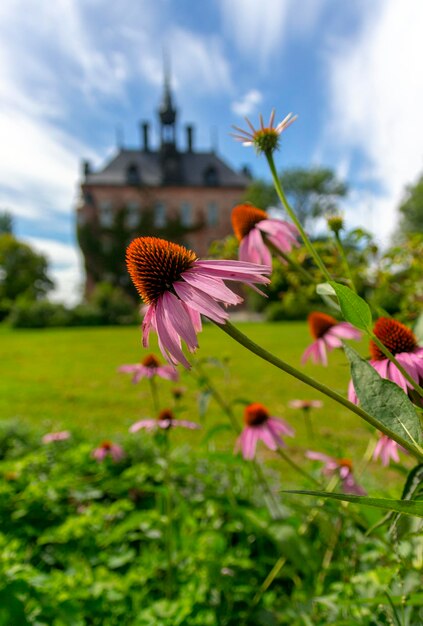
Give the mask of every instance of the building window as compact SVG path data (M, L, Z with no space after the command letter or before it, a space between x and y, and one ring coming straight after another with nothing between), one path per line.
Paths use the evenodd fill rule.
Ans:
M127 184L130 185L139 185L140 183L140 173L138 165L134 164L130 164L127 169Z
M218 223L218 206L217 202L213 201L212 201L207 204L207 225L210 226L216 226Z
M207 186L218 186L219 183L217 170L214 166L210 166L204 170L204 184Z
M162 202L157 202L155 206L154 213L154 226L157 228L162 228L166 226L166 208L164 203Z
M130 228L135 228L139 225L140 219L140 203L137 201L131 201L127 203L126 221L126 225Z
M114 219L113 206L111 201L107 200L100 201L100 206L99 217L100 225L107 228L112 226Z
M193 220L192 211L192 207L190 203L188 202L182 202L181 205L181 224L186 227L188 227L192 226Z

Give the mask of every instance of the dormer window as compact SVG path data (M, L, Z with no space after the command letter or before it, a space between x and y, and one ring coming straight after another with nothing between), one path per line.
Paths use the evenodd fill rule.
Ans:
M140 173L138 165L134 164L130 164L127 169L127 184L130 185L139 185L140 183Z
M210 166L205 169L204 174L204 184L207 186L218 186L219 183L217 170L214 166Z

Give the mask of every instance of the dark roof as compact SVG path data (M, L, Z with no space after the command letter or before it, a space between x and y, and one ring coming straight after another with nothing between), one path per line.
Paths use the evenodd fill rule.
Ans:
M147 152L133 149L121 149L118 154L99 171L87 174L84 181L85 184L128 186L128 170L138 171L139 177L139 184L153 187L162 186L163 176L161 157L160 152L152 151ZM213 152L178 152L177 157L181 172L180 179L176 184L182 186L246 187L250 183L250 179L243 173L235 171ZM206 181L207 171L211 177L216 176L216 184L207 185Z

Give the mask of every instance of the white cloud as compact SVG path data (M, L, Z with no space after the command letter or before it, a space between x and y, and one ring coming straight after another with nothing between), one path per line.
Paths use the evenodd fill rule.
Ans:
M262 93L256 89L252 89L245 94L239 99L233 102L231 106L231 110L237 115L244 117L250 115L256 111L258 105L262 102L263 98Z
M233 43L240 54L251 61L257 61L260 67L264 68L272 55L283 48L286 44L289 36L304 36L313 29L326 4L326 0L272 0L219 0L219 4L225 35Z
M220 38L213 35L209 36L199 35L184 29L173 27L169 33L170 49L173 71L177 84L182 89L188 89L197 93L216 93L229 92L233 89L229 63L225 56Z
M51 299L63 302L69 305L73 305L80 301L83 289L82 280L82 261L80 252L75 246L50 239L29 236L21 238L27 243L36 251L45 255L49 262L50 274L56 285L56 289Z
M364 227L372 220L380 240L386 240L393 230L397 220L396 208L402 196L404 186L414 180L423 167L423 74L420 69L423 56L423 40L421 36L421 25L423 21L423 3L419 0L412 0L400 3L395 0L387 0L369 7L362 31L354 41L339 42L331 48L329 59L331 116L326 139L338 146L339 153L353 157L355 152L364 158L364 164L356 177L358 183L362 183L365 190L361 195L364 211L362 215ZM357 223L357 199L347 215L351 223ZM369 211L369 192L372 186L380 189L380 193L374 192Z

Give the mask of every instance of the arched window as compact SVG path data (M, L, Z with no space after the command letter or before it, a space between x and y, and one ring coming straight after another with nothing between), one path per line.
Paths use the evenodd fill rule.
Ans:
M134 164L130 164L127 169L127 184L130 185L139 185L140 183L140 173L138 165Z
M218 223L218 206L217 202L213 201L212 201L207 204L207 225L212 226L216 226Z
M132 200L127 203L126 210L126 225L130 228L136 228L139 224L141 215L140 210L140 204L137 200Z
M217 170L214 166L210 166L205 169L204 174L204 182L206 186L218 186L219 183Z
M166 213L166 207L164 203L160 201L155 203L154 212L154 226L157 228L164 228L167 222Z
M185 227L191 227L193 224L193 220L192 207L191 203L185 201L181 203L181 224Z

